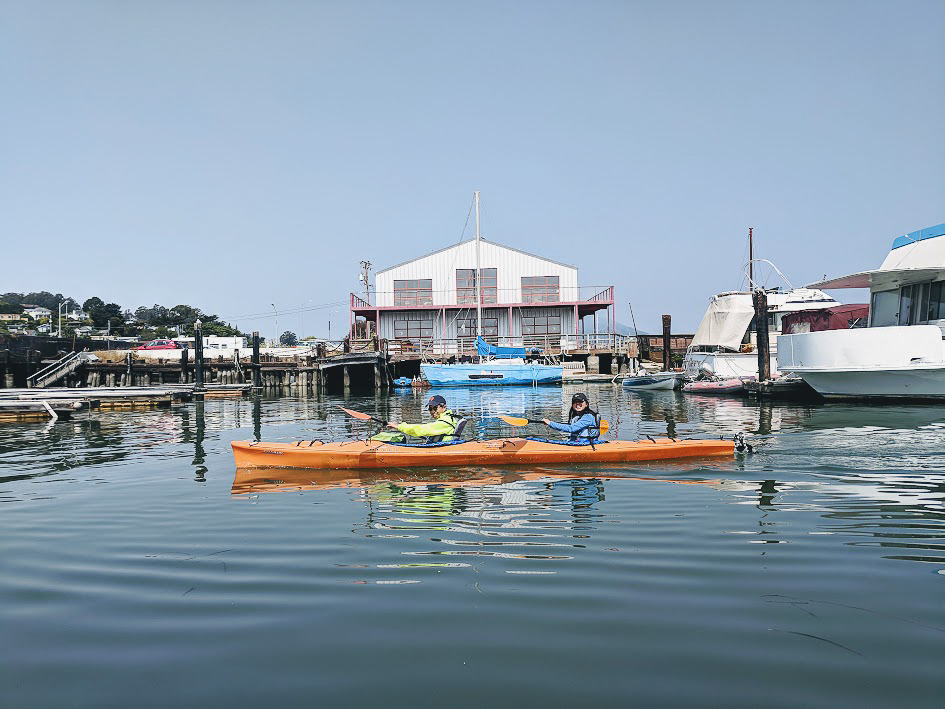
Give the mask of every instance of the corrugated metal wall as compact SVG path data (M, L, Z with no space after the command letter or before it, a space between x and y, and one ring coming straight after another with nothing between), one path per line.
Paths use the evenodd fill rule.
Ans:
M445 305L456 304L456 269L476 269L476 241L471 240L392 268L377 272L375 278L377 305L381 307L394 305L394 280L432 279L434 305ZM480 268L497 268L498 303L521 303L521 277L526 276L559 276L560 301L578 301L578 268L561 264L497 244L482 240L480 244Z
M510 342L506 339L500 340L503 345L522 345L522 313L532 315L558 315L561 319L561 335L572 335L575 331L574 309L570 307L546 307L512 308L511 331L509 324L509 307L482 308L482 318L497 318L499 338L513 338L514 342ZM395 339L395 320L416 317L422 314L432 319L433 340L457 340L457 320L463 319L476 320L476 307L457 310L446 309L444 326L442 310L381 311L379 315L379 337L385 339Z

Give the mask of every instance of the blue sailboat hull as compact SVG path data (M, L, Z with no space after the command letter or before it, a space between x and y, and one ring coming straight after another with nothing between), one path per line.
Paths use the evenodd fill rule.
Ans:
M552 365L492 361L479 364L420 364L424 376L433 387L554 384L561 382L563 367Z

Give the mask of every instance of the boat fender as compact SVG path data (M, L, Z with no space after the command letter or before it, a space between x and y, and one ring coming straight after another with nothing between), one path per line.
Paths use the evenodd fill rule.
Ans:
M752 454L753 452L753 447L745 441L745 434L739 431L733 438L735 445L735 453L745 454L743 453Z

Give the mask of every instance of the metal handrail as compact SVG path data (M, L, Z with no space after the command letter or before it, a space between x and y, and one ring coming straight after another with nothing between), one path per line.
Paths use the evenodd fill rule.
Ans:
M485 337L488 343L502 347L524 347L527 354L531 354L530 350L538 348L543 355L566 354L573 351L594 350L609 350L615 353L624 353L636 342L633 336L610 333L585 333L587 334L551 335L536 335ZM388 341L388 351L392 354L413 353L425 359L431 359L446 356L478 356L474 337L441 339L419 338L408 340L399 340L393 339Z
M73 360L78 358L79 354L75 352L71 352L60 359L41 370L32 374L27 377L27 382L36 381L54 372L58 369L63 368Z

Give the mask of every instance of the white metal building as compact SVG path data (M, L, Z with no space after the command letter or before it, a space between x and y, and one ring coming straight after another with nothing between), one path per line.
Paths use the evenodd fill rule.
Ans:
M473 239L376 272L373 304L355 294L351 294L351 315L353 338L369 338L374 335L391 342L395 348L429 350L434 344L439 353L465 353L472 349L478 329L485 340L504 346L540 347L547 352L577 348L577 336L584 335L582 319L591 314L595 319L598 311L607 311L607 332L612 330L613 287L580 287L577 268L482 239Z

